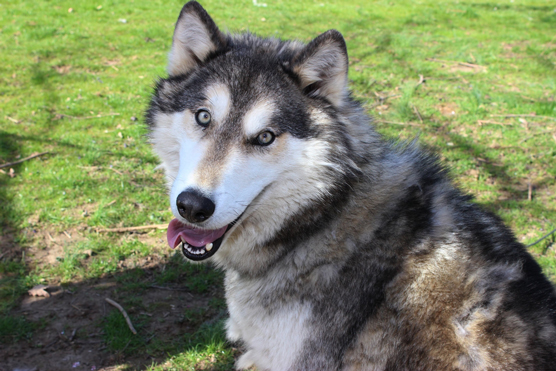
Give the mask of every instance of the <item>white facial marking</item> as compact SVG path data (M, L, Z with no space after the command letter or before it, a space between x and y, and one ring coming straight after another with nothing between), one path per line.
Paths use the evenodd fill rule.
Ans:
M208 141L202 139L202 135L195 120L195 112L186 111L172 114L169 130L176 139L179 144L179 149L174 152L179 152L179 160L174 157L174 163L179 162L179 167L174 166L173 172L169 177L173 181L171 186L170 195L170 205L173 213L176 217L180 218L176 203L177 196L182 192L189 188L196 188L209 194L213 190L202 190L199 184L199 176L201 171L200 164L210 149L208 146ZM231 104L230 91L224 84L216 84L211 86L207 87L206 92L207 99L203 105L209 109L212 114L214 119L211 125L219 125L225 120L229 112Z
M258 103L245 114L243 122L243 126L246 136L250 137L254 136L258 134L270 124L270 120L274 111L274 103L271 101L265 100Z
M228 115L231 103L230 93L228 88L222 84L217 84L219 85L214 85L208 88L206 92L207 96L207 101L208 105L211 109L214 115L216 122L222 123Z
M187 130L186 126L196 125L194 117L188 110L183 112L175 113L172 127L179 142L179 168L172 185L170 192L170 205L173 213L176 217L180 217L177 208L176 201L179 194L190 187L195 187L197 174L196 171L207 150L206 142L194 137L190 134L193 130Z

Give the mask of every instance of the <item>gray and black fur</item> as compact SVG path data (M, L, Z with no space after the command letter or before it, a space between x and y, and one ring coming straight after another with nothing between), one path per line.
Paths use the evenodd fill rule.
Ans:
M257 101L271 97L278 105L270 121L278 141L290 137L298 140L324 143L323 168L315 170L315 182L326 180L327 189L308 186L295 192L316 196L267 226L265 219L281 201L273 197L280 189L279 181L270 184L240 213L241 217L227 233L220 250L211 259L226 272L226 293L230 310L229 337L244 343L247 353L237 366L273 370L556 370L556 298L553 286L543 275L538 265L498 217L482 209L452 184L446 170L434 156L419 149L415 143L400 145L383 139L374 130L359 103L352 99L347 90L347 51L341 33L331 30L306 45L296 42L260 38L248 33L233 35L221 33L203 8L194 1L185 4L175 29L188 26L180 23L186 15L200 22L212 43L209 52L195 54L194 48L184 68L171 61L168 78L158 81L146 117L155 139L161 115L194 110L205 98L202 87L217 82L230 88L232 104L226 120L217 127L206 129L206 138L215 138L214 156L226 156L232 146L243 146L243 151L254 154L268 150L247 144L241 134L242 117ZM272 357L282 349L286 347L293 358L281 363ZM159 151L172 183L171 154ZM274 232L262 239L251 236L262 225ZM264 333L265 320L274 333ZM269 340L269 348L256 342Z

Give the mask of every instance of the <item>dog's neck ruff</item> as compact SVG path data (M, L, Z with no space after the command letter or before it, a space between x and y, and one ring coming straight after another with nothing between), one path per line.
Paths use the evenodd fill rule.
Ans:
M170 247L174 249L181 244L182 253L189 259L197 261L206 259L214 255L222 243L224 235L228 229L230 225L214 230L205 230L188 226L182 223L177 219L173 219L169 224L167 234L167 240Z

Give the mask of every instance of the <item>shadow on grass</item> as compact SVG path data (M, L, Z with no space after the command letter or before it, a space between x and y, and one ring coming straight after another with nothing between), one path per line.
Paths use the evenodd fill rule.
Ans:
M119 370L164 369L173 366L180 368L196 367L200 364L208 370L228 370L232 368L235 352L225 340L223 322L227 315L223 297L222 274L207 266L184 263L179 256L164 260L153 256L138 262L136 267L122 270L115 274L93 279L83 280L48 288L49 297L33 297L26 295L22 297L17 308L12 310L7 318L13 318L20 325L10 333L0 333L0 358L6 360L5 366L10 370L38 367L42 370L76 369L81 370L101 369L117 366ZM126 310L137 333L133 334L122 313L107 302L106 297L114 300ZM82 264L86 265L90 258L83 258Z
M8 184L12 178L8 175L10 172L10 167L3 169L6 174L0 174L0 256L0 315L12 306L11 305L25 290L19 278L25 272L23 252L18 243L19 229L19 222L17 213L14 209L13 202L14 194L10 194L8 190ZM21 142L19 137L11 135L3 131L0 131L0 163L4 164L12 161L19 153L21 146ZM12 168L17 171L21 165L14 165ZM4 326L9 326L10 324L4 322Z

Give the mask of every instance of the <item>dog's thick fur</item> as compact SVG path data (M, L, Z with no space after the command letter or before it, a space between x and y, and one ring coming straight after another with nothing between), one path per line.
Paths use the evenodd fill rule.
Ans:
M169 240L173 248L181 244L186 257L208 259L226 271L226 295L230 316L227 326L229 339L241 342L246 350L236 364L239 369L255 366L259 370L319 371L352 370L556 370L556 299L554 290L535 261L497 217L479 208L455 187L435 157L418 149L415 143L400 145L385 140L375 132L359 103L352 99L347 88L348 57L342 34L331 29L307 44L260 38L248 33L232 35L222 33L198 2L188 2L183 8L176 25L168 66L169 77L159 80L146 116L151 129L151 140L166 172L174 216L175 243ZM190 199L205 206L200 215L190 211ZM187 239L191 231L200 235L201 247Z

